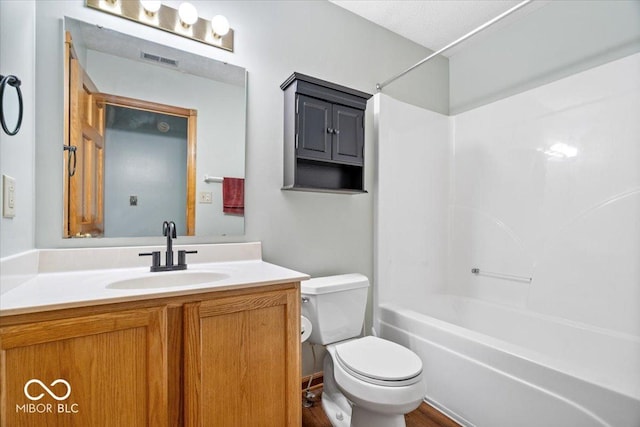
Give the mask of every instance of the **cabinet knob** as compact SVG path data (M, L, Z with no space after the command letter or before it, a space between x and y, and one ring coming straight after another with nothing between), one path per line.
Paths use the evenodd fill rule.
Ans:
M339 130L338 129L334 129L333 133L337 135L339 134Z
M330 127L327 128L327 133L331 134L332 133L334 132L334 129Z

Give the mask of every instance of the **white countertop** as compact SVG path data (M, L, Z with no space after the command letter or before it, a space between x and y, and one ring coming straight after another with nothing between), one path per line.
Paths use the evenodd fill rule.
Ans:
M249 259L217 262L188 263L188 269L184 271L160 272L150 273L149 267L103 268L57 271L43 271L43 267L33 274L23 274L20 283L7 286L11 279L3 274L2 280L6 285L0 294L0 316L4 316L66 308L184 295L226 289L300 281L310 278L306 274L265 262L253 256ZM108 286L115 282L135 278L145 278L168 277L172 275L199 275L213 274L214 282L150 288L119 289ZM147 256L144 262L151 262Z

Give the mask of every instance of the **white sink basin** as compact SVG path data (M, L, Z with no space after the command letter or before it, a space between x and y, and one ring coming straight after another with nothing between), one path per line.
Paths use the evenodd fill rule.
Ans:
M229 278L228 274L218 272L200 271L186 271L148 273L144 276L121 280L110 283L105 287L112 289L149 289L186 286L207 284Z

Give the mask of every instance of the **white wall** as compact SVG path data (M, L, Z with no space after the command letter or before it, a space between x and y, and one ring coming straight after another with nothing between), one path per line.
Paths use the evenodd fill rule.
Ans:
M377 130L377 151L375 205L376 242L375 247L375 280L378 285L376 294L378 303L399 302L417 309L426 299L430 293L441 292L446 288L446 272L448 228L447 206L449 202L449 175L451 167L450 117L398 101L384 94L375 94L375 118Z
M24 108L22 125L18 134L14 136L7 135L0 128L0 175L8 175L16 179L16 212L13 218L0 218L0 258L25 251L35 247L35 173L34 168L35 132L35 1L0 1L0 74L4 76L9 75L16 75L22 82L21 88L23 97ZM3 196L0 189L0 203ZM7 93L14 88L6 88Z
M450 57L450 114L455 114L513 95L631 54L640 51L640 2L636 0L553 0L523 17L504 25L498 24L493 28L473 37L460 52Z
M536 311L640 336L640 154L640 54L636 54L456 116L455 131L453 229L451 255L450 290L455 293L522 306ZM482 269L533 277L531 284L471 275L470 269L477 266ZM562 143L576 152L574 157L563 157L553 148Z
M379 302L399 302L418 309L430 292L445 292L492 301L640 337L640 139L640 52L592 69L452 117L453 129L444 128L434 113L382 97L378 120L379 152L376 235L377 275ZM430 260L449 263L445 287L432 283L441 277L428 269ZM507 279L471 274L472 267L485 271L533 278L532 282ZM449 229L448 243L428 235L428 229ZM451 171L449 202L443 195L448 185L446 168ZM448 155L444 145L453 147L452 163L444 166ZM446 260L436 255L448 252Z

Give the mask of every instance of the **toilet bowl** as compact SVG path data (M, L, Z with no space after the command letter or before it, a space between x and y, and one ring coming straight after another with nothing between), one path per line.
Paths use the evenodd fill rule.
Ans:
M328 345L324 364L325 378L324 393L329 389L330 398L336 394L330 387L335 387L352 403L351 414L344 413L342 417L346 421L342 424L336 415L327 413L330 419L332 415L336 417L332 422L333 426L372 427L405 427L404 415L418 407L426 394L426 388L423 380L421 359L414 353L395 343L375 337L365 337L336 344ZM329 375L333 381L325 381Z
M333 427L405 427L404 414L418 408L426 393L426 385L423 380L421 359L409 349L387 340L370 336L355 339L361 332L369 282L366 277L358 274L343 275L312 279L302 284L303 305L302 312L312 322L313 330L308 342L326 345L327 352L323 363L324 377L322 406Z

